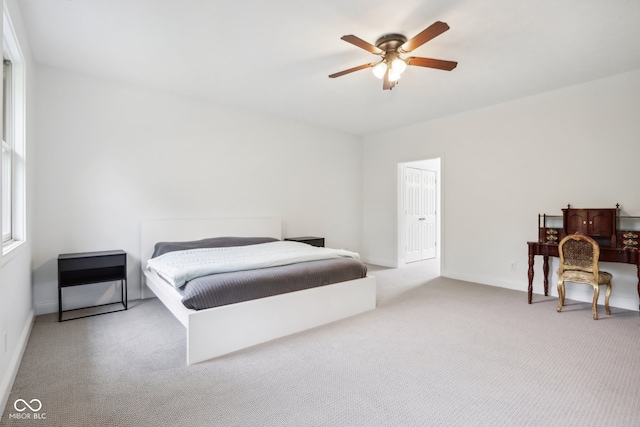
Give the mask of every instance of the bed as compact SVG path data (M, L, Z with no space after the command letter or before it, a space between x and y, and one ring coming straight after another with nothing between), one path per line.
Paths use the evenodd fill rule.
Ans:
M142 287L141 292L143 299L156 295L187 330L187 364L197 363L265 342L349 317L374 309L376 304L376 283L374 277L368 276L353 280L205 309L197 310L187 308L182 302L182 294L154 272L147 269L147 262L152 255L156 242L188 241L221 236L254 237L269 237L281 239L281 224L278 218L215 218L211 219L147 220L141 223L141 245Z

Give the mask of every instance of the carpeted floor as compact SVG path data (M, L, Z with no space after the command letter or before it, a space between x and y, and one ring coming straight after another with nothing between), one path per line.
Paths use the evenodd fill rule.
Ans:
M526 304L526 293L443 278L431 278L420 263L400 270L371 268L370 272L378 278L378 308L371 312L195 365L185 366L185 330L157 300L132 301L129 311L60 323L54 314L38 317L0 426L462 426L640 426L640 320L638 313L614 308L607 317L602 306L600 320L592 321L590 304L569 301L562 313L556 313L556 298L535 296L533 305ZM40 419L19 419L14 404L20 399L41 401Z

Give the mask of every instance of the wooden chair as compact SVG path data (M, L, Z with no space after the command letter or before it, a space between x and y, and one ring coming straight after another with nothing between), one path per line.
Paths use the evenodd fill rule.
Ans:
M612 275L599 269L598 261L600 253L600 248L597 242L585 235L577 233L568 235L559 242L559 251L560 265L558 271L558 293L559 297L557 311L560 312L564 304L565 292L564 281L593 285L594 293L592 308L594 321L598 319L597 306L600 285L606 285L605 306L607 315L610 315L609 300L611 289L611 285Z

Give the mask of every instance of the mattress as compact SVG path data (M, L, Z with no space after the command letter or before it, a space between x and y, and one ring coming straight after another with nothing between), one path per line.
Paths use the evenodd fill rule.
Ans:
M210 274L192 279L176 290L182 295L182 302L188 309L201 310L251 300L362 278L366 276L367 266L356 258L341 258L324 259L250 270ZM264 240L249 238L224 237L188 242L161 242L156 244L155 257L167 252L199 248L240 246L267 243L277 239Z

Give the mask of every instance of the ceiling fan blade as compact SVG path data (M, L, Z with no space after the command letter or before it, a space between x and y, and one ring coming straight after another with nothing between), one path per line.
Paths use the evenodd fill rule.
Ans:
M356 46L368 51L369 52L375 54L381 54L383 51L377 47L365 41L354 35L344 35L341 39Z
M369 64L365 64L345 70L329 75L330 78L334 78L338 77L357 71L368 68L372 67L377 64L375 63L367 63Z
M446 31L450 28L445 22L438 21L433 24L403 44L400 48L403 52L410 52L415 49Z
M425 67L432 68L449 71L453 70L457 66L457 62L453 61L449 61L429 58L415 57L408 57L405 62L409 65Z

